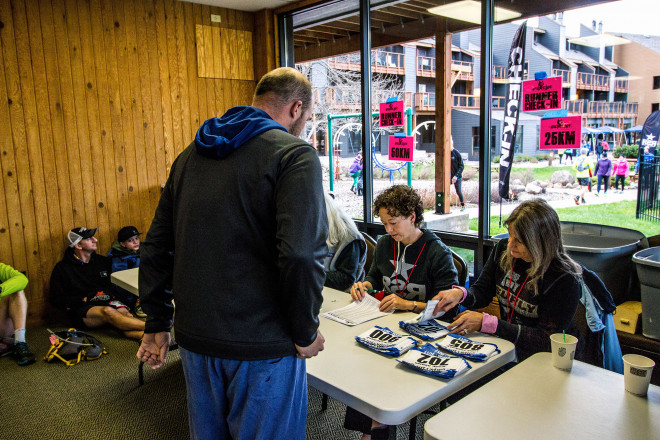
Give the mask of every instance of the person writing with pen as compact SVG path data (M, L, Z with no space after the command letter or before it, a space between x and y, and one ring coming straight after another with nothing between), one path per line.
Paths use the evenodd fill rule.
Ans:
M423 206L419 194L413 189L404 185L394 185L383 192L374 200L373 213L380 218L388 235L381 237L377 243L371 268L364 281L355 282L349 291L354 301L360 301L369 293L380 299L380 310L386 312L392 310L400 310L421 313L430 299L439 292L450 289L458 284L458 277L451 252L434 233L421 227L423 220ZM348 406L344 425L346 429L357 430L363 433L362 439L388 439L390 427L382 425ZM447 313L449 319L454 315Z

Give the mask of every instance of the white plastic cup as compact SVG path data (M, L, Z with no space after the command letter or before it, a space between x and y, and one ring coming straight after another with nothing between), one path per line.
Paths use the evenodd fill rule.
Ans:
M568 334L564 335L562 332L550 335L553 366L561 370L570 371L572 367L573 360L575 356L576 348L578 341L576 337Z
M642 396L646 395L647 393L651 378L652 373L655 363L652 359L641 355L633 354L627 354L622 357L624 364L624 376L625 390L635 395Z

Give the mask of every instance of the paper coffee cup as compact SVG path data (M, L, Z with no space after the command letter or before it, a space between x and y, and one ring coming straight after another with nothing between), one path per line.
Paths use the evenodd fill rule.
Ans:
M553 366L562 370L571 371L573 360L575 356L576 348L578 340L575 336L560 333L550 335Z
M651 359L642 355L632 354L627 354L622 357L624 364L624 376L625 390L633 394L641 396L646 395L648 390L653 368L656 363Z

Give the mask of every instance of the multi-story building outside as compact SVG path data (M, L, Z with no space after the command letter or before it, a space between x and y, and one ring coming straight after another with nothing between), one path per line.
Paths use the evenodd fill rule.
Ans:
M641 125L652 112L660 109L660 37L656 36L617 33L613 35L624 38L630 43L617 46L614 51L614 62L630 73L629 90L629 100L639 102L638 120Z
M563 80L563 108L571 115L582 115L584 127L608 126L623 129L636 125L638 118L638 100L629 99L630 71L613 61L614 45L594 22L591 27L581 25L579 38L567 38L561 14L538 18L538 26L527 28L524 71L525 79L533 78L537 72L545 72L550 77L561 76ZM416 133L417 149L435 152L435 79L436 51L434 38L372 50L372 72L393 75L400 85L406 106L413 109L414 127L419 127ZM479 158L480 56L480 29L453 34L452 40L451 82L452 86L452 135L455 147L471 161ZM495 26L493 31L492 124L491 131L493 154L498 155L506 90L506 72L511 42L519 25L514 22ZM540 121L543 112L521 112L514 151L533 156L545 152L539 149ZM359 111L359 96L343 96L329 85L318 82L314 85L327 91L319 93L337 103L345 104L344 111ZM325 60L330 68L360 71L359 56L355 53ZM375 91L372 100L375 105L388 97L388 91ZM375 142L382 153L386 152L385 136ZM358 148L342 148L341 155L352 155ZM354 138L340 142L345 146L355 145ZM660 97L660 77L656 77L658 90ZM322 80L328 75L314 75ZM646 78L654 77L645 72Z

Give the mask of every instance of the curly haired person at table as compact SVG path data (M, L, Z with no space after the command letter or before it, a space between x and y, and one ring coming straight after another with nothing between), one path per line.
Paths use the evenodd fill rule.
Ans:
M432 298L437 292L449 289L458 284L457 271L454 265L451 251L430 231L421 227L423 220L423 207L421 199L416 191L406 185L396 185L387 189L374 200L373 211L381 220L388 235L381 237L377 243L372 264L366 279L353 285L350 291L353 300L360 300L367 294L365 289L385 290L385 295L381 301L380 310L387 311L395 309L420 313L426 306L426 302ZM362 439L389 439L389 428L348 407L344 424L345 428L364 432Z
M451 309L460 303L468 309L479 309L490 304L494 296L498 298L501 318L484 313L468 310L459 314L449 328L453 333L466 334L478 331L495 335L514 343L519 362L537 352L550 351L550 334L564 331L577 335L573 322L581 292L579 281L582 271L580 266L568 256L563 247L559 219L555 211L542 198L522 202L505 221L510 238L501 240L492 251L478 280L470 288L469 292L463 288L454 288L440 292L433 299L439 300L434 312Z

